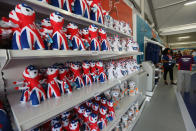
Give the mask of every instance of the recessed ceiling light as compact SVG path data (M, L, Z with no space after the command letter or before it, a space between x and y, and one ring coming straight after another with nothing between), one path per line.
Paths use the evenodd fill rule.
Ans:
M189 37L191 36L181 36L183 37L178 37L178 40L187 39L191 38Z
M196 4L196 1L190 1L186 3L183 5L188 6L194 4Z

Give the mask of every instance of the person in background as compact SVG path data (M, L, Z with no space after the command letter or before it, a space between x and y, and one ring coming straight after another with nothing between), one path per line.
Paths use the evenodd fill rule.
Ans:
M180 61L179 60L182 56L181 51L177 51L179 52L176 54L176 61Z
M167 78L167 73L169 72L171 84L175 84L173 85L177 84L173 82L173 68L175 63L174 62L173 57L172 59L172 54L173 54L171 49L170 48L166 48L163 52L162 62L163 62L164 73L163 77L164 77L165 84L168 85Z
M190 88L191 81L191 77L190 72L191 74L192 67L194 64L193 56L189 54L191 53L187 51L185 51L184 50L183 55L178 61L178 84L177 86L179 91L188 92Z

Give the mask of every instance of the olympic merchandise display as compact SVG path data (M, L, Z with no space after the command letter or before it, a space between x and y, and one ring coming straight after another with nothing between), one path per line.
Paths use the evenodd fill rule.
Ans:
M74 13L78 15L80 15L88 19L90 19L90 8L87 0L75 0L73 8L74 8Z

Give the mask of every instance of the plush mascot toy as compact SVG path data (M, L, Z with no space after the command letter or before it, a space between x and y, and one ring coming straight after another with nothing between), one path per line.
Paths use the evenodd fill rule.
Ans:
M75 14L80 15L86 18L90 19L90 13L89 6L87 2L87 0L75 0L74 5L74 12Z
M40 33L44 41L45 46L46 50L49 50L51 47L52 41L53 43L52 38L52 32L53 34L52 26L50 22L50 19L48 18L44 19L41 21L41 26Z
M92 81L93 82L97 82L97 77L98 77L97 73L96 64L95 62L90 62L90 70Z
M91 85L92 84L92 80L90 72L90 64L87 62L83 62L82 64L83 74L83 78L85 85Z
M104 29L103 28L99 29L99 32L98 32L100 39L101 50L104 51L110 50L109 49L109 45L107 41L107 35Z
M80 131L80 129L79 122L75 120L72 120L69 124L69 131Z
M46 100L46 94L42 86L41 85L39 77L38 69L34 66L31 65L27 67L23 73L23 76L25 80L22 82L20 83L23 83L23 86L14 88L17 90L23 90L22 96L21 98L21 102L24 102L31 101L31 104L34 106L38 106L41 102L42 101ZM17 84L21 84L19 83L14 83Z
M100 5L100 0L91 0L93 1L89 1L90 9L90 16L91 20L97 21L98 22L102 24L104 24L104 14L107 12L103 11L103 10Z
M91 42L89 34L89 29L88 28L84 28L82 31L82 37L84 44L86 48L86 50L89 50L90 48L90 42Z
M51 4L54 6L58 7L67 11L72 12L72 8L71 5L73 0L51 0Z
M107 117L106 119L107 112L107 108L105 106L101 106L99 110L99 119L98 123L99 129L104 129L107 125Z
M55 98L59 98L61 95L60 86L59 88L59 83L60 83L57 77L58 77L59 71L57 68L58 67L52 66L48 68L47 71L47 79L48 87L47 94L48 98L55 97Z
M64 19L62 15L58 12L53 12L55 13L50 14L50 21L52 25L53 29L53 33L52 38L53 42L52 47L53 50L66 50L70 49L68 47L68 43L65 33L63 31Z
M78 26L72 23L69 23L67 26L67 32L69 36L70 34L70 38L72 45L72 49L75 50L85 50L85 46L82 39L79 34Z
M113 120L115 116L115 112L113 102L113 100L108 100L107 103L108 112L107 113L107 117L108 121L113 121Z
M91 113L89 117L89 125L90 131L99 131L98 124L97 123L98 119L98 115L94 113Z
M98 29L96 25L90 25L89 28L90 40L91 38L90 49L93 51L101 51L101 47L99 42L98 39Z
M75 63L72 63L71 65L71 69L74 75L74 80L73 81L76 85L76 89L79 89L84 87L84 83L81 75L81 70L79 64Z
M107 78L104 70L103 63L104 62L100 62L100 61L96 63L96 67L98 71L98 78L99 82L104 82Z
M44 43L36 26L34 22L35 22L35 13L33 9L27 5L25 4L17 4L15 8L16 14L18 16L19 20L21 23L21 31L20 40L21 46L23 50L32 50L36 49L37 50L41 50L45 49Z

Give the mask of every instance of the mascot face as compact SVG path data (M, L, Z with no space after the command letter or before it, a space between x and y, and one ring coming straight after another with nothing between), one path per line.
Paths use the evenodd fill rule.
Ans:
M89 99L86 103L87 106L90 107L92 106L92 101L90 100Z
M100 101L101 100L101 96L96 96L95 99L96 101Z
M105 106L101 106L99 110L100 112L100 114L105 115L106 115L107 111L107 108Z
M64 19L62 15L58 12L53 12L55 13L51 13L50 16L50 21L53 27L63 27L64 21Z
M80 107L79 105L78 113L83 114L85 110L85 107L81 105Z
M87 62L83 62L82 65L83 68L88 69L90 68L90 64Z
M89 31L93 32L97 32L98 29L96 25L90 25L89 27Z
M79 126L77 121L73 120L70 122L69 129L72 130L76 130L78 127Z
M111 100L110 99L107 103L107 104L109 107L113 107L113 101Z
M91 68L95 67L95 62L91 62L90 65Z
M90 124L91 123L96 123L98 119L98 118L97 114L91 113L89 117Z
M101 100L102 105L103 104L107 104L107 100L104 96Z
M89 33L89 32L88 28L84 28L82 31L83 36L84 35L88 35Z
M34 66L31 65L27 67L23 73L24 78L25 77L34 79L34 78L38 77L39 73L37 68Z
M102 34L106 34L106 32L102 27L100 30L99 28L99 33Z
M97 62L96 65L98 67L103 67L103 62Z
M41 26L44 27L52 27L51 22L50 24L50 19L48 18L46 18L41 21Z
M62 127L61 123L57 123L55 124L54 124L53 128L52 126L52 131L62 131Z
M90 109L86 109L83 114L85 116L83 117L88 117L90 115L91 111Z
M47 70L47 74L50 75L57 74L58 76L58 68L54 67L49 67Z
M15 11L16 13L21 22L22 23L29 24L34 22L35 20L35 12L32 8L25 4L18 4L17 6L16 4Z
M78 29L78 26L77 25L73 23L69 23L67 26L67 28L76 29Z
M94 111L98 111L99 107L98 103L94 103L92 106L92 108Z
M79 64L74 64L72 63L71 65L71 69L74 70L79 70L80 67Z

